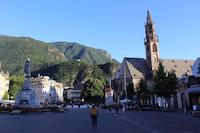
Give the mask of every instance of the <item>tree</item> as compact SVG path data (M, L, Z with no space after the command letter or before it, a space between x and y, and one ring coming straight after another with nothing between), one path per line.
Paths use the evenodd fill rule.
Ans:
M94 78L92 78L88 79L85 83L84 88L81 92L81 98L85 100L86 102L93 103L101 103L103 96L103 87L104 85L102 81L98 79Z
M6 91L2 99L5 100L9 100L9 95L7 91Z
M154 92L157 96L165 98L167 101L168 106L169 104L169 100L175 92L177 82L177 78L175 73L174 71L166 72L165 73L164 68L162 64L160 62L158 70L157 69L156 74L154 78Z
M168 106L170 102L169 101L169 100L172 96L173 95L176 93L175 88L176 90L177 81L177 77L174 71L170 71L169 73L168 71L167 77L167 81L166 86L167 86L165 94L163 97L167 99L168 104Z
M12 75L11 77L10 75L10 82L9 87L8 94L14 98L15 99L19 91L22 89L23 85L24 78L21 74L21 76Z
M168 71L167 80L167 92L169 93L165 93L167 94L163 97L167 98L171 98L171 95L176 93L175 88L176 90L177 81L177 77L174 71L170 71L169 73Z
M139 99L141 102L146 104L146 102L149 98L150 100L151 92L147 87L147 85L145 81L145 80L141 79L139 83L138 82L137 91L137 95Z
M162 63L160 63L157 71L156 72L155 76L154 77L154 94L155 94L160 97L163 97L165 95L165 91L167 87L166 84L167 78L167 74L164 70L164 65L163 67Z

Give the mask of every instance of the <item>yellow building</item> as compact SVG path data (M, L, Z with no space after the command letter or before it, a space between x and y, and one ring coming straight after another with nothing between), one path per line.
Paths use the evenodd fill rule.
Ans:
M0 73L0 101L4 96L7 91L8 93L9 85L9 74L8 73L4 73L2 70Z

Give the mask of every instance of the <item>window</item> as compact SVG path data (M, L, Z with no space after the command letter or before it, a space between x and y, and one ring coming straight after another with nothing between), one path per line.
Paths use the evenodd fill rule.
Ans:
M157 47L155 43L153 45L153 52L157 52Z

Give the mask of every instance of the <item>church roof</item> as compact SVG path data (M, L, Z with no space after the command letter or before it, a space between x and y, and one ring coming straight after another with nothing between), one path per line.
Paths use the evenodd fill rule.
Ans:
M150 72L147 66L146 61L145 59L141 58L124 58L124 60L126 64L126 68L131 77L135 79L146 77L148 79L150 76ZM187 73L189 75L193 74L192 73L192 65L194 64L194 60L189 60L171 59L161 59L161 61L163 65L164 66L166 71L175 71L177 77L181 77L183 74ZM120 75L123 73L123 70L121 71L122 73ZM128 76L128 75L129 74L125 75Z
M178 76L176 77L180 77L184 74L187 73L188 75L192 75L192 65L193 65L195 61L193 60L188 60L172 59L161 59L161 61L163 65L167 71L171 71L171 70L175 71L176 75Z
M126 62L126 64L130 73L132 77L137 78L148 77L150 73L149 72L148 68L146 64L146 60L142 58L124 58L124 59Z

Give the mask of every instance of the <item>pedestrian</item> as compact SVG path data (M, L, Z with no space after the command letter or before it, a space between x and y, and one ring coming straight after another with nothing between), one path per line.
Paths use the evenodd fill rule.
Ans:
M92 127L95 128L97 127L97 120L98 114L98 110L95 106L94 104L90 110L90 114L92 123Z

